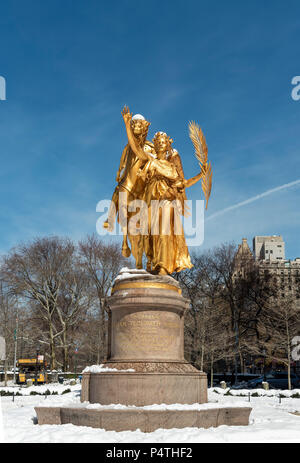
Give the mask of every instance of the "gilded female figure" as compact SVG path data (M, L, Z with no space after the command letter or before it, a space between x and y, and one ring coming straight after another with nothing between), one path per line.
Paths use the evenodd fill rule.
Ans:
M191 179L185 181L180 160L178 153L172 150L172 141L165 132L157 132L153 140L156 159L141 148L134 138L131 127L131 115L128 108L124 107L122 113L130 147L137 157L144 161L144 165L140 169L138 175L144 182L144 189L142 198L147 204L149 213L148 228L148 235L143 236L143 248L151 267L152 273L162 274L168 274L193 267L185 240L182 224L178 220L178 210L184 211L183 204L185 197L185 187L190 186L198 181L204 174L204 170L199 174ZM162 207L156 207L159 201ZM149 264L146 270L150 270Z

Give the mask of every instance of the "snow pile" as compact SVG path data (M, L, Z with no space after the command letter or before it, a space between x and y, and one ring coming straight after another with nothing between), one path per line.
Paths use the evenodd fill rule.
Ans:
M59 396L55 395L42 397L38 396L15 397L14 403L11 397L1 397L5 437L5 442L14 442L23 443L27 442L58 443L73 442L96 443L141 443L145 442L156 443L184 443L221 442L225 443L230 442L300 442L300 416L293 415L292 412L300 412L300 400L288 397L282 399L280 404L278 398L265 395L258 397L251 397L250 404L247 397L228 396L214 392L215 387L208 390L209 403L201 405L197 404L191 406L205 406L209 407L222 406L230 407L242 404L246 407L250 405L252 409L249 426L221 426L217 428L210 428L158 429L151 433L144 433L138 430L118 432L69 424L61 425L36 425L36 414L33 407L40 406L69 406L97 408L98 404L81 404L78 384L77 389L70 393ZM168 407L186 407L179 403ZM119 405L114 405L115 408L120 408L125 406Z
M300 398L300 389L286 390L279 390L275 389L267 390L259 388L257 389L235 389L227 388L225 389L217 387L213 387L213 391L219 394L239 397L243 397L251 395L251 396L268 397L278 397L278 396L290 398Z
M3 385L4 386L6 387L7 386L14 386L15 384L16 383L12 380L8 380L6 384L7 385L5 386L5 382L5 381L0 382L0 389Z
M115 282L120 281L124 279L133 278L139 275L143 274L144 275L149 273L146 270L142 269L132 269L125 267L123 267L120 271L118 276L114 279Z
M67 390L71 390L73 392L80 390L81 386L78 384L72 386L68 384L68 385L56 383L50 383L43 385L21 386L16 386L0 387L0 395L1 397L1 392L5 393L16 394L26 396L37 394L45 394L48 390L49 395L55 393L59 395L63 393Z
M86 401L81 403L74 401L74 397L70 399L70 403L63 399L61 397L52 404L47 403L47 406L52 406L56 407L60 405L69 408L78 408L95 409L99 410L104 409L118 410L122 409L133 410L179 410L203 410L221 408L225 408L229 406L225 403L218 403L216 400L212 402L201 404L197 403L191 404L156 404L145 406L126 405L120 404L115 404L103 405L99 403L90 403ZM244 400L239 402L235 402L231 407L235 408L244 407L246 406Z
M92 409L125 409L148 410L203 410L221 408L225 408L229 406L226 404L220 404L216 401L202 404L197 403L191 404L156 404L145 406L140 407L132 405L113 404L107 405L103 405L96 403L91 404L88 402L84 402L82 405L83 408ZM237 408L241 407L245 407L245 402L237 402L231 407Z
M117 372L115 371L122 372L135 372L135 370L133 369L125 369L121 370L116 368L113 368L105 367L104 364L99 364L101 365L92 365L85 368L82 372L83 373L94 373L113 372Z

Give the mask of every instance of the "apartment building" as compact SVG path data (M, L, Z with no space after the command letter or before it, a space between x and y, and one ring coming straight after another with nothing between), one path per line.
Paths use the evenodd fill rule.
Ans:
M266 272L274 274L277 276L280 287L280 295L282 298L291 296L300 299L300 258L296 258L292 260L285 259L285 244L281 235L274 235L270 236L255 236L253 239L253 254L251 251L246 238L242 238L242 242L239 246L235 259L235 276L244 276L255 265L259 267L259 271L262 276Z

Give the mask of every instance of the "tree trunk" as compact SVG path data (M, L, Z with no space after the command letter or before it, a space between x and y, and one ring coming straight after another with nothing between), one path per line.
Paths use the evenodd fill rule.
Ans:
M53 335L53 331L52 326L50 321L49 329L50 345L50 369L52 370L56 369L56 358L54 340Z
M6 388L7 385L7 358L5 355L4 366L4 384Z
M288 321L286 321L286 325L287 341L287 350L288 356L287 354L288 360L288 389L290 390L292 389L291 380L291 361L290 342L290 337L289 326Z
M200 370L203 371L204 365L204 354L205 348L203 339L202 338L201 347L201 357L200 366Z
M244 362L243 356L240 347L239 349L239 354L241 369L241 373L245 373Z
M69 350L67 342L67 334L66 329L63 334L63 340L64 346L63 350L64 354L63 367L65 372L68 371L69 361Z
M290 346L288 343L288 389L290 390L292 389L291 378L291 359L290 350Z
M236 319L234 319L234 325L235 343L234 364L235 378L235 384L237 384L238 372L238 365L239 347L239 336L238 325Z
M102 299L99 295L100 318L99 316L100 321L99 332L99 341L98 360L98 364L105 359L106 345L106 340L105 319L105 315L104 304L102 303Z
M212 389L213 385L214 369L213 370L214 361L214 357L212 353L211 356L211 361L210 376L210 386Z

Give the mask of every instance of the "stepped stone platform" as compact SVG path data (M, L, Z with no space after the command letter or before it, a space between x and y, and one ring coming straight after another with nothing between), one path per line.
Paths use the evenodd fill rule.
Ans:
M207 375L187 362L184 357L184 315L190 304L189 300L182 296L179 283L170 276L156 276L148 273L144 270L135 270L123 269L115 280L108 302L108 359L101 367L97 366L88 367L83 373L81 401L103 405L120 404L128 406L142 407L155 404L203 404L207 403ZM248 424L251 408L226 408L217 406L213 409L193 410L153 410L138 408L118 409L57 408L37 407L38 424L70 423L95 427L101 427L108 430L119 430L150 429L195 426L203 427L218 426L222 424L243 425Z
M191 427L206 428L224 425L236 426L248 425L251 408L247 407L236 407L212 408L200 410L164 410L126 409L92 409L68 407L36 407L38 419L38 424L72 424L82 426L86 426L119 432L128 430L133 431L137 429L143 432L152 432L159 428L167 429Z

